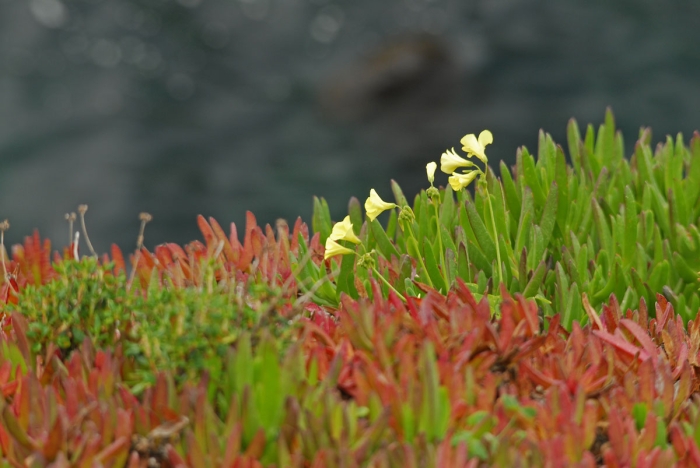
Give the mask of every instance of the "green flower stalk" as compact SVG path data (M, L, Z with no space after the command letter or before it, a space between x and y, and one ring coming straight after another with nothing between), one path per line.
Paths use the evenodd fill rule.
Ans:
M348 215L343 221L335 224L330 236L327 238L325 246L324 260L339 255L355 254L358 258L358 266L364 267L371 271L404 302L406 301L405 297L392 286L376 268L374 258L372 257L373 251L360 255L355 251L342 245L337 241L346 241L361 245L360 239L354 233L352 223ZM372 188L371 194L366 203L368 214L372 208L373 219L383 211L395 207L396 205L383 202Z
M448 181L455 192L458 192L464 189L478 177L481 178L486 176L488 169L488 159L485 153L485 146L493 142L493 136L489 130L484 130L479 134L478 138L473 134L466 135L460 140L463 146L462 150L467 153L468 158L475 156L484 163L485 168L484 172L476 166L474 162L462 158L455 153L454 148L443 153L441 157L441 170L445 173L450 175ZM490 211L492 227L494 233L498 266L499 278L499 282L503 280L503 275L501 257L497 231L495 221L493 208L488 189L488 185L486 183L486 195ZM471 168L460 173L456 172L459 168Z
M446 289L449 290L450 286L450 283L448 279L441 233L441 229L439 215L440 194L438 189L433 186L434 179L434 175L437 165L435 162L429 162L426 166L427 177L431 186L427 191L428 196L431 200L435 209L436 233L438 240L442 273ZM447 295L447 290L443 292Z
M404 233L406 233L408 237L407 242L413 246L413 251L417 254L413 255L419 264L425 277L420 276L421 280L426 282L430 287L434 287L431 279L423 259L422 255L419 254L419 243L412 227L415 220L415 215L409 206L404 205L400 210L398 221ZM409 246L409 252L412 250Z

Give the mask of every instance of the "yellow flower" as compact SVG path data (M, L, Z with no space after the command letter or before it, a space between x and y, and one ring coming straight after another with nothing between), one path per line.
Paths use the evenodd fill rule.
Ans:
M354 234L353 227L348 214L343 221L335 224L329 238L335 240L345 240L358 244L362 241Z
M474 134L469 134L460 139L463 146L463 151L467 152L468 156L475 155L485 164L487 164L488 160L485 154L485 146L493 142L493 136L489 130L485 130L480 133L478 140Z
M324 261L334 256L339 255L353 254L355 252L348 248L344 247L329 237L326 242L325 247Z
M434 180L434 176L437 166L436 162L431 162L426 165L427 176L429 181L432 187Z
M393 203L388 203L383 201L379 196L374 189L371 189L370 194L365 203L365 208L368 218L372 221L380 214L384 211L390 209L397 207L397 205Z
M456 171L460 167L467 167L474 166L474 163L463 158L462 158L455 153L454 148L443 153L440 160L441 164L441 171L447 174L451 174Z
M449 177L448 181L453 190L453 191L457 192L463 189L469 185L476 177L481 171L477 170L475 170L462 174L454 173Z

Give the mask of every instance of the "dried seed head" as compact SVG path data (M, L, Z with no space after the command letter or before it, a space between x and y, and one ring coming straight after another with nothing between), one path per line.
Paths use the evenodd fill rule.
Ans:
M8 220L6 219L1 222L0 223L0 231L4 231L3 232L9 229L10 225Z

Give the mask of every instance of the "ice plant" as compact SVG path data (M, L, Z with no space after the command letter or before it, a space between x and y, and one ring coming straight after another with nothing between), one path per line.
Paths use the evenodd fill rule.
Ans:
M329 238L335 241L344 240L357 244L361 242L359 238L355 234L353 230L353 226L350 220L350 216L349 215L344 218L343 222L339 222L334 225L331 233Z
M339 255L354 254L355 252L348 248L344 247L330 237L326 240L325 248L324 261L334 256Z
M457 192L467 187L477 176L484 177L488 169L488 159L485 153L485 146L493 142L493 138L492 133L488 130L483 130L477 138L474 134L465 135L461 140L463 148L469 158L475 156L483 162L485 166L484 172L477 168L460 173L455 172L460 167L470 167L475 165L472 162L462 158L455 153L454 149L444 152L441 157L441 170L450 175L448 181L455 192ZM489 206L493 231L494 235L498 266L499 276L498 280L503 281L503 274L498 237L492 204L488 190L488 185L485 183L486 195Z
M380 214L384 211L390 209L398 207L393 203L384 202L377 193L374 189L371 189L370 194L365 203L365 209L368 217L372 222Z

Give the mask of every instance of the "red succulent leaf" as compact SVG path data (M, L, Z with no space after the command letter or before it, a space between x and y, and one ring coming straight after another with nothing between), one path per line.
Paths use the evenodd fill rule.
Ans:
M650 357L647 352L633 345L624 339L617 329L616 334L613 335L603 330L593 330L593 334L611 345L616 349L630 356L635 356L639 355L639 359L643 361Z
M604 325L605 329L610 333L614 333L618 326L620 322L622 316L616 296L612 295L610 299L609 304L604 304L603 309L601 315L601 321Z
M12 312L11 318L15 341L28 367L32 365L32 355L27 337L28 323L25 317L19 312Z
M27 430L29 423L29 399L26 392L20 393L19 398L16 395L15 401L21 400L24 403L20 405L4 405L0 411L0 426L3 426L7 431L10 437L22 446L29 449L34 450L38 448L36 443L29 435ZM19 413L12 407L20 408L23 413Z
M210 226L207 222L205 218L200 214L196 219L198 226L204 237L207 248L209 254L213 253L217 248L218 240L215 235Z
M178 453L172 445L168 444L165 448L165 452L167 456L167 459L170 465L175 468L187 468L187 462ZM222 466L230 466L233 464L224 462Z
M298 217L295 222L291 238L291 252L298 256L299 242L299 235L301 234L302 238L305 243L309 243L309 233L308 226L304 223L302 221L300 217Z
M660 333L665 327L667 322L672 315L673 311L671 304L667 302L666 298L662 294L657 294L657 301L655 305L656 315L656 334Z
M601 331L606 330L599 316L595 310L591 306L586 293L582 293L582 301L584 309L586 312L589 319L590 326L593 327L594 325Z
M265 445L265 432L261 427L255 434L253 438L246 449L245 456L255 460L259 459L262 455L264 451Z
M0 448L3 454L9 455L12 454L11 441L11 436L5 426L5 424L0 424Z
M619 323L623 327L627 329L641 345L648 356L652 358L652 361L655 366L658 358L657 347L650 338L648 332L642 329L638 324L631 320L627 319L621 319Z
M60 451L65 451L66 443L66 436L64 428L64 423L60 415L55 418L54 423L49 432L41 451L44 457L48 460L54 460Z
M0 366L0 385L4 385L7 384L11 376L12 370L12 362L8 360L3 362Z
M172 271L176 261L173 260L171 251L168 249L166 245L157 245L154 250L154 254L159 263L159 268L160 268L166 271Z
M692 442L686 437L681 428L678 424L672 424L669 428L668 433L668 437L677 457L682 460L688 456Z
M223 242L223 253L225 257L228 262L237 263L239 258L237 249L234 249L234 246L226 236L223 230L217 221L213 217L209 217L209 221L212 231L219 242Z
M167 243L166 246L170 253L171 257L175 263L173 266L173 270L171 274L178 282L181 277L190 282L192 282L193 278L191 266L189 263L189 257L179 245L172 243Z
M124 257L120 248L115 244L111 244L111 258L114 263L113 273L117 276L120 272L122 273L126 273L126 267Z
M259 241L256 234L253 234L259 229L255 217L250 211L246 211L246 223L243 247L241 254L239 258L237 268L242 271L246 271L256 254L256 250L258 250L258 245Z
M229 240L230 244L234 250L236 256L239 256L242 248L242 245L239 240L238 235L236 224L232 221L230 224L230 229Z
M118 460L125 459L127 458L130 445L130 439L126 437L120 436L94 456L95 461L101 465L113 463Z

